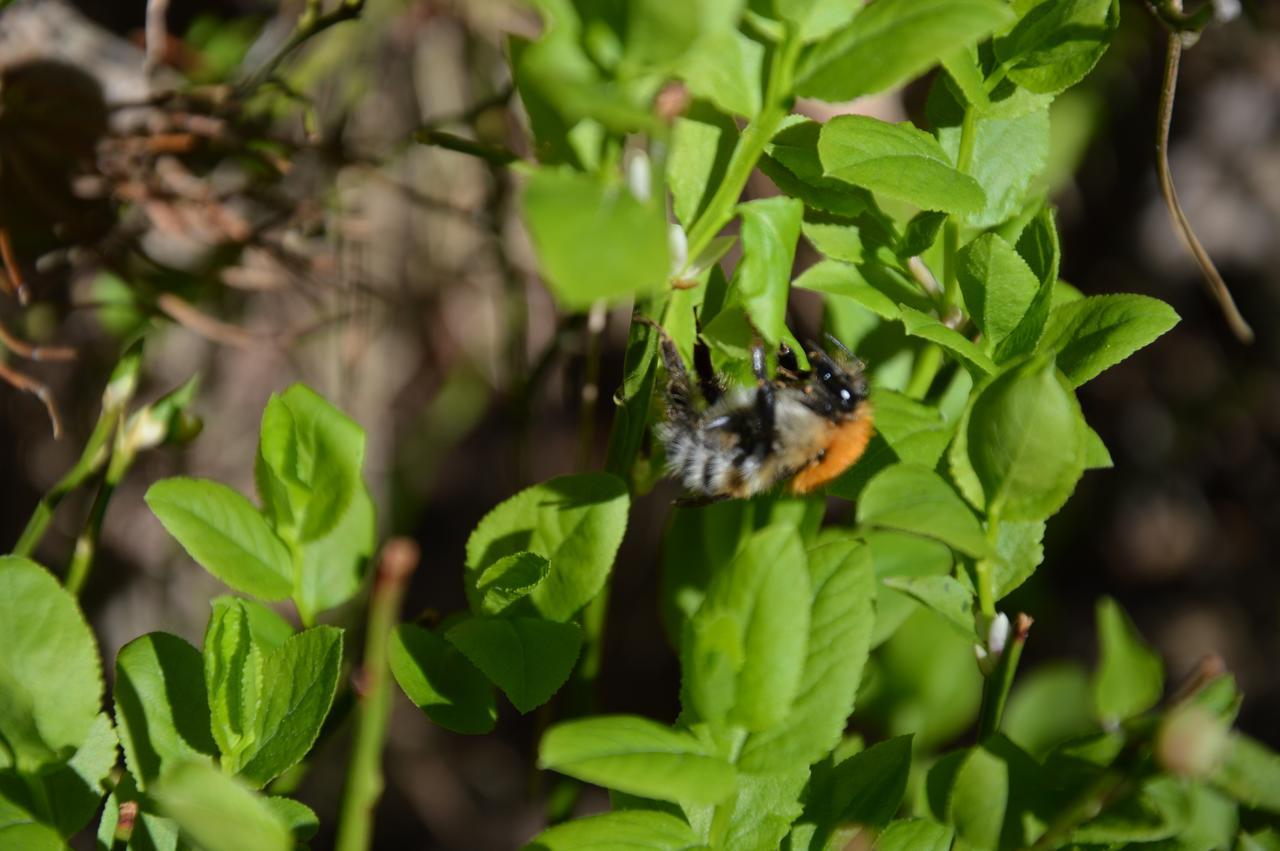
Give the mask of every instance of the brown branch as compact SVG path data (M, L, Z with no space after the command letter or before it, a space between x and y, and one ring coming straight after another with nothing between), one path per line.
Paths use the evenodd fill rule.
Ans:
M35 395L44 405L51 420L54 439L60 439L62 432L61 421L57 406L52 394L47 386L25 374L13 369L6 363L0 360L0 379L17 389Z
M1161 191L1176 229L1198 264L1211 295L1218 303L1232 331L1241 342L1252 343L1255 334L1238 309L1226 284L1193 229L1178 199L1171 175L1168 158L1168 143L1177 83L1177 77L1184 37L1178 32L1172 30L1167 37L1167 54L1160 96L1157 135L1157 170Z
M6 228L0 227L0 259L3 263L5 273L21 305L27 305L30 300L30 293L23 277L12 246L10 236Z
M242 328L207 315L183 299L171 293L165 293L158 297L156 303L159 310L179 324L204 338L216 343L241 349L250 350L272 344L272 339L250 333Z
M75 359L76 353L74 349L67 347L44 347L31 344L15 336L4 324L0 321L0 345L19 356L34 361L65 361Z

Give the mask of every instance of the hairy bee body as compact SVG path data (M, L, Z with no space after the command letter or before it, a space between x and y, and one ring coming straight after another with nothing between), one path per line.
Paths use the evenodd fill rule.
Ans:
M720 381L704 376L702 395L715 397L701 407L674 345L663 339L663 355L669 374L667 419L655 431L666 450L668 472L699 500L751 497L786 482L793 493L807 493L838 476L859 458L872 434L872 419L865 380L857 363L839 364L816 347L809 355L816 369L801 372L787 349L779 358L785 365L777 378L765 377L763 351L752 353L759 386L723 392Z

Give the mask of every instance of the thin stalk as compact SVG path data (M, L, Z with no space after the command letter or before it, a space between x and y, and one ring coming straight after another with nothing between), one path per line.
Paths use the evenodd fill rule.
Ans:
M97 552L104 519L111 498L136 457L136 452L121 439L117 439L105 477L100 485L84 527L77 538L65 581L67 590L78 597L92 569Z
M24 529L14 550L14 555L29 557L42 540L53 515L61 501L67 494L81 486L97 473L108 460L112 435L124 427L124 413L136 390L141 362L141 341L135 341L123 354L113 369L102 397L100 415L76 463L41 499Z
M341 0L337 8L326 14L320 14L320 0L309 0L293 31L277 51L237 86L237 93L242 96L250 93L274 74L278 66L294 51L315 35L341 22L358 18L363 9L364 0Z
M956 262L959 246L959 223L953 215L948 218L944 228L944 305L947 310L957 303L958 284ZM957 170L967 174L972 162L973 151L976 135L976 116L972 108L966 108L961 128L961 134L956 161Z
M942 349L935 343L929 342L924 346L916 357L910 379L905 391L907 396L913 399L923 399L932 385L943 363Z
M120 417L120 412L104 410L93 430L78 461L39 501L13 550L15 556L30 557L43 538L55 511L64 497L72 491L81 486L99 470L107 458L107 446L113 431Z
M393 538L384 545L380 555L371 597L363 663L355 675L358 694L355 734L341 809L341 818L336 845L337 851L366 851L372 843L374 810L385 786L381 763L391 706L388 658L389 635L396 625L408 580L419 564L420 550L416 543L406 538Z
M1156 148L1156 164L1161 191L1176 229L1197 263L1211 295L1216 301L1234 335L1243 343L1252 343L1255 333L1240 312L1226 284L1209 255L1196 235L1179 201L1173 182L1168 159L1168 144L1177 84L1177 78L1184 38L1179 32L1171 31L1167 38L1167 52L1159 103Z
M1028 615L1020 612L1015 622L1013 633L992 673L986 679L979 722L978 742L981 742L999 730L1003 713L1021 655L1033 621Z
M976 583L980 609L984 619L989 623L996 615L991 570L991 559L980 559L975 564Z
M733 217L739 198L765 147L788 114L794 68L802 45L799 38L790 33L774 54L761 112L743 131L732 154L724 176L703 213L689 230L687 257L698 258L719 232Z

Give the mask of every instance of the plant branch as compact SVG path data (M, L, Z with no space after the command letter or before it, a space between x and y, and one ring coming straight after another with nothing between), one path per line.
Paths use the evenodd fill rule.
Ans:
M1160 96L1156 146L1158 175L1161 191L1176 229L1199 266L1210 293L1218 303L1233 333L1241 342L1250 343L1254 338L1254 332L1239 311L1225 282L1195 233L1178 199L1171 175L1168 158L1168 143L1177 83L1177 77L1184 38L1179 31L1171 31L1167 37L1167 53Z
M308 0L307 5L290 35L280 47L261 65L237 86L237 93L242 96L249 94L265 81L273 76L278 66L293 52L311 38L329 28L345 21L358 18L363 10L365 0L341 0L337 8L325 14L320 13L320 0Z
M982 741L999 730L1000 724L1023 648L1034 620L1024 613L1019 613L1014 624L1013 633L1005 647L995 668L985 681L979 725L978 742Z
M371 846L373 831L373 812L385 786L381 763L391 705L388 657L390 635L398 620L402 601L409 579L419 564L420 549L411 539L399 537L388 541L381 550L371 596L363 662L355 675L358 698L355 734L341 809L341 818L336 845L337 851L364 851Z

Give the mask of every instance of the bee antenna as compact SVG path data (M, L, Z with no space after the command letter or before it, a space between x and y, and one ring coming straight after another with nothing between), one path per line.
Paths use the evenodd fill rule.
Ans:
M857 360L856 356L839 340L830 333L826 333L824 336L826 340L846 355L852 360Z

